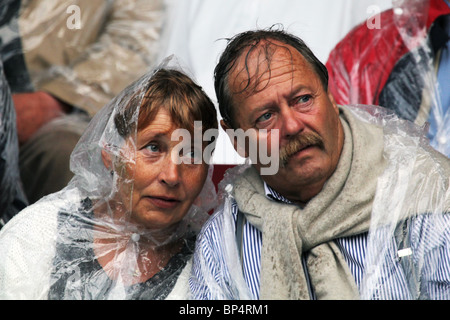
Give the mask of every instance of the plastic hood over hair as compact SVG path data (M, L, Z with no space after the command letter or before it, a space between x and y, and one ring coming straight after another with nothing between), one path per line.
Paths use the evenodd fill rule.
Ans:
M428 136L432 146L445 155L450 156L450 108L447 101L441 101L440 91L449 91L446 87L438 83L437 69L439 65L441 49L449 35L441 27L442 19L437 19L440 15L450 14L450 9L444 0L394 0L392 9L377 14L352 30L336 47L330 54L326 65L330 75L330 90L339 105L355 104L378 105L394 110L400 117L414 122L420 126L430 122Z
M430 147L424 133L423 129L410 122L400 119L389 110L375 106L356 105L347 107L360 120L383 128L385 137L384 144L384 156L387 161L387 166L384 172L379 178L373 208L364 268L365 272L360 289L361 299L415 299L450 298L450 291L446 297L435 297L431 289L426 287L427 281L433 281L422 276L430 271L437 271L441 266L442 262L436 254L436 250L445 250L445 244L450 238L450 192L449 185L450 161ZM248 165L243 165L228 170L219 186L219 197L223 206L210 218L221 232L214 232L214 245L218 248L211 248L211 255L221 251L223 255L216 261L222 261L224 265L213 269L221 274L211 274L210 257L204 255L204 250L197 250L195 261L195 272L191 280L199 289L198 296L205 295L212 299L254 299L244 280L239 250L236 245L236 227L239 223L234 215L233 181L245 170ZM405 285L401 296L396 296L391 285L394 277L401 280ZM417 235L428 227L429 234L422 238Z
M11 264L9 260L0 264L0 298L61 299L143 299L184 298L187 288L178 283L178 279L187 275L196 234L209 216L208 212L216 203L216 194L212 179L212 167L210 167L203 189L195 202L181 221L168 231L152 231L130 220L130 213L125 210L132 204L117 202L118 192L129 192L129 196L120 198L130 199L134 188L133 174L124 175L120 167L106 168L102 158L102 150L107 150L109 155L123 165L133 166L136 160L135 146L128 142L135 139L127 139L128 148L124 148L125 140L118 132L114 119L118 114L122 116L125 108L134 111L122 119L131 130L130 137L136 137L139 107L146 92L149 81L156 72L162 69L174 69L185 73L173 57L169 57L159 67L145 75L125 89L93 118L72 154L70 166L75 175L67 187L57 193L45 197L22 212L5 227L0 237L0 255L22 263ZM156 270L157 274L147 281L136 281L146 270L145 264ZM118 209L126 212L119 218L115 217ZM14 257L19 251L27 256ZM135 109L129 108L130 103L137 105ZM142 262L151 261L147 265Z

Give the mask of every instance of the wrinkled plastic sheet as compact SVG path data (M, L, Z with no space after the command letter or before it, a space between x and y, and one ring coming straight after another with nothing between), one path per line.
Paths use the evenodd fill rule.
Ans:
M331 90L339 104L356 104L379 105L394 110L402 118L415 122L420 126L429 123L427 132L430 143L435 149L450 157L450 108L447 101L441 101L439 91L449 91L437 81L436 62L438 58L429 43L429 26L428 16L430 8L430 0L394 0L392 8L392 18L384 12L368 20L361 26L368 37L360 35L359 43L353 43L344 37L343 41L348 41L340 50L330 54L327 66L334 75L330 80ZM399 54L402 51L401 59L394 61L391 57ZM392 69L391 75L382 71ZM395 73L396 67L402 70ZM346 61L347 56L352 61ZM443 0L442 5L446 6Z
M426 137L426 128L417 126L410 122L398 118L388 110L374 107L360 106L353 112L384 128L384 156L387 161L387 167L378 180L366 250L365 271L360 290L362 299L384 299L393 300L420 299L445 300L450 299L450 292L448 268L444 266L449 253L448 243L450 239L450 167L449 160L431 148ZM393 283L402 283L402 288L393 287ZM364 116L364 110L369 111L370 117Z

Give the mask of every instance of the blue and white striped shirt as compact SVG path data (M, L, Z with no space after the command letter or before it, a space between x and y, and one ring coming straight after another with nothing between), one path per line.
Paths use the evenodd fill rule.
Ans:
M443 214L439 223L443 225L439 232L435 232L434 225L428 221L425 215L414 223L411 237L415 244L413 250L418 252L426 247L432 249L427 253L421 277L423 285L420 289L427 292L422 296L432 299L450 299L450 219L448 214ZM208 220L199 236L193 266L193 270L190 282L191 291L194 299L206 299L217 298L217 295L211 294L211 285L205 277L203 268L208 268L207 273L211 275L214 280L214 285L221 288L224 292L230 292L230 294L223 294L222 298L228 299L233 296L232 277L227 265L225 249L222 243L223 239L219 239L223 231L223 218L224 211L219 211ZM241 254L243 277L248 288L255 298L259 300L260 288L260 272L261 260L262 232L245 220L242 230L242 250ZM412 299L408 286L408 277L404 275L400 261L397 255L397 246L393 243L393 249L387 256L386 261L380 261L384 284L375 290L373 298L396 299ZM365 262L368 239L368 232L354 236L341 238L335 240L346 261L359 289L361 289L365 268ZM266 185L266 196L274 200L288 203L289 201ZM231 208L234 221L237 225L238 210L237 205L233 201ZM316 298L312 289L310 288L312 300ZM427 264L432 267L427 269ZM207 258L202 260L201 256Z

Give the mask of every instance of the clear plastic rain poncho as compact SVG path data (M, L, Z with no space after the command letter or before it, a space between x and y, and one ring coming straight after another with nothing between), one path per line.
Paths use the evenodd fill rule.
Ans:
M421 126L428 122L429 126L427 132L431 145L440 152L450 157L450 103L448 94L448 71L440 67L444 58L444 50L450 38L450 23L445 27L445 19L449 19L450 9L447 0L393 0L392 9L382 12L372 10L373 16L359 25L340 41L328 58L327 67L330 73L330 89L338 104L356 104L379 105L394 110L400 117L414 122Z
M179 222L167 225L162 229L144 227L134 219L128 208L133 208L132 191L137 188L135 177L143 172L133 171L140 153L136 141L141 135L136 122L150 82L162 70L180 70L179 64L169 57L161 66L147 74L125 89L95 116L71 156L71 170L76 174L67 187L57 193L45 197L20 213L4 227L0 236L0 298L31 299L186 299L190 260L196 235L216 200L215 188L212 182L212 166L208 168L207 164L186 164L186 166L203 166L203 178L194 176L188 188L198 187L198 197ZM208 98L201 114L188 114L189 118L202 121L217 130L217 120L214 106ZM181 99L175 105L169 96L161 105L171 102L181 114L186 113L187 107ZM102 149L114 160L108 169L102 159ZM142 277L152 270L154 275L145 281ZM143 170L153 170L149 163ZM200 95L199 86L195 94ZM124 135L123 130L130 132Z
M377 106L356 105L347 107L358 120L383 128L384 148L383 156L387 160L385 170L378 179L366 248L360 248L359 254L365 255L364 273L359 289L361 299L450 299L450 267L448 263L450 255L450 160L430 147L425 135L425 128L417 126L410 122L398 118L392 111ZM219 251L221 256L211 262L211 256L204 254L203 250L197 251L194 263L194 281L199 281L196 285L197 295L205 295L211 299L255 299L244 278L241 262L243 252L236 239L236 233L241 234L237 229L240 224L236 217L236 205L233 182L250 166L246 164L228 170L219 186L218 196L222 205L208 223L212 239L210 251L213 257ZM215 265L211 272L211 263ZM257 257L257 252L250 255Z

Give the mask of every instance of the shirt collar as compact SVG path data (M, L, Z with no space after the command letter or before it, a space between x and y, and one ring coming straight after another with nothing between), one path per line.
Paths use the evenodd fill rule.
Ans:
M281 202L289 204L292 204L292 202L281 195L264 182L265 195L270 199Z

